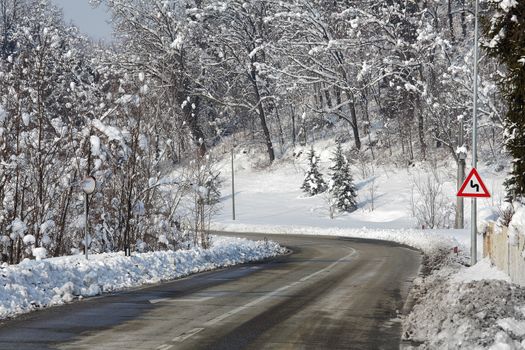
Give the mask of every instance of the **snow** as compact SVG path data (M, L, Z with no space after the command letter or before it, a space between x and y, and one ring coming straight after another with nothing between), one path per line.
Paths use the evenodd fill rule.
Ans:
M41 247L37 247L37 248L32 249L32 255L36 258L37 262L39 260L41 260L47 257L47 251L45 248Z
M34 236L30 234L23 236L23 241L25 245L31 245L35 244L36 240Z
M7 117L7 113L4 108L3 108L1 104L0 107L0 123L4 123Z
M16 237L16 235L23 236L23 235L27 230L27 225L22 221L18 218L17 218L12 222L11 227L11 231Z
M403 337L406 343L419 344L422 349L522 349L525 344L525 289L510 283L507 276L493 267L486 258L471 267L465 269L465 256L443 255L444 262L428 276L417 278L410 296L417 301L408 317L403 318Z
M518 4L517 0L501 0L500 4L499 2L499 7L505 12L511 11L510 10L514 7L518 5Z
M45 235L48 231L55 227L55 222L52 220L48 220L46 221L40 225L40 233Z
M457 147L456 152L456 154L461 155L461 154L465 154L465 156L468 152L467 147L465 146L460 146L462 147Z
M457 246L462 250L466 250L466 243L468 240L468 234L463 230L428 230L406 229L379 229L375 228L371 229L366 227L353 229L320 227L312 226L276 225L258 225L236 224L219 224L215 223L212 229L228 232L262 233L271 234L317 235L326 236L331 236L370 239L390 241L415 248L429 254L441 249L450 250Z
M511 333L516 336L522 337L525 336L525 321L518 321L514 319L510 318L505 318L497 321L497 325L501 327L504 330Z
M236 220L231 219L231 190L227 184L231 174L229 163L225 159L220 170L225 180L223 191L223 211L214 220L212 228L229 232L258 232L268 234L293 234L339 236L392 241L418 249L426 255L423 271L429 275L417 277L409 298L414 304L411 314L401 315L404 332L404 345L426 349L444 348L448 349L523 348L525 341L520 332L525 321L525 289L512 284L508 276L490 264L489 260L481 259L478 264L468 268L470 245L470 200L465 201L465 229L421 229L413 215L419 205L423 205L427 199L417 190L417 185L425 185L425 181L438 175L443 203L453 204L456 200L456 168L454 163L440 164L434 168L419 164L404 168L387 165L354 162L352 169L358 193L358 209L351 213L338 214L330 220L329 204L323 195L305 197L300 189L304 174L308 168L307 149L295 148L293 157L285 157L266 170L251 170L259 162L252 152L234 155ZM492 196L488 199L478 199L479 219L485 225L492 220L496 220L504 197L503 184L505 172L498 172L482 165L478 169ZM314 147L319 156L320 171L327 178L333 146L324 141L318 141ZM478 238L478 258L482 255L482 234ZM453 216L443 223L449 226L453 224Z
M30 114L29 114L25 112L23 112L22 115L22 120L24 125L27 126L28 126L31 120L31 118Z
M488 258L484 258L477 263L473 266L461 270L452 277L452 282L464 283L468 283L473 281L490 280L498 280L505 281L510 283L510 277L506 274L493 266Z
M308 157L309 147L297 147L293 152L295 156L287 155L265 171L252 169L259 161L252 151L235 155L234 165L235 171L235 186L236 220L232 221L231 202L231 165L228 159L224 160L218 167L224 179L224 187L222 191L223 209L213 220L213 224L216 229L245 232L249 230L281 232L291 229L295 232L313 232L320 228L329 234L362 234L373 235L375 230L402 237L408 231L424 240L428 237L437 236L450 243L454 240L467 251L470 246L469 236L470 200L465 201L465 218L466 229L462 231L448 230L433 231L429 230L418 231L421 227L413 215L413 204L426 201L417 190L417 185L425 181L434 170L420 164L408 168L389 165L373 165L354 161L351 170L357 190L358 209L351 213L339 213L331 220L329 206L324 195L306 197L300 188L308 167ZM505 172L496 173L489 168L478 169L493 198L478 200L478 209L484 214L480 218L492 219L498 203L502 202L504 197L503 184ZM455 164L451 163L438 166L439 177L443 199L448 204L455 203L457 190ZM319 169L327 181L335 143L320 141L314 146L319 162ZM453 213L448 213L446 220L447 227L453 226Z
M114 292L133 287L170 280L194 273L272 257L284 253L284 248L271 241L254 241L238 238L212 236L212 245L210 249L193 248L189 250L161 251L135 254L131 257L126 257L122 252L118 253L94 254L87 260L81 255L45 259L45 248L35 248L32 253L38 260L25 259L20 264L0 267L0 306L0 319L42 308L67 303L79 298L92 296L107 292Z
M166 246L169 245L169 242L166 236L162 234L160 236L159 234L158 242L161 243L165 244Z
M472 267L465 267L470 249L470 229L463 230L441 229L424 230L414 217L414 207L426 200L416 189L437 170L441 194L446 204L456 201L455 169L449 163L431 168L419 163L409 167L376 164L355 160L351 168L358 193L358 209L351 213L337 213L332 220L326 195L306 197L300 188L308 163L308 148L296 148L294 154L277 161L270 168L253 170L253 165L260 164L260 160L251 150L235 155L236 207L236 221L231 220L230 159L225 159L218 165L225 180L222 192L223 211L214 218L212 229L235 232L258 232L266 234L292 234L342 236L392 241L419 249L434 265L430 275L416 279L412 293L416 302L412 313L404 318L405 339L423 343L422 347L439 348L467 348L471 347L518 348L524 337L522 333L525 322L525 290L511 284L507 276L493 267L485 260ZM67 303L80 298L185 276L192 273L282 254L284 250L273 242L255 242L243 239L214 237L210 250L198 249L136 253L131 258L119 253L90 255L90 260L77 256L45 259L47 253L43 247L33 248L32 253L38 260L24 260L21 264L2 267L0 271L0 304L0 319L40 308ZM501 186L504 174L497 174L489 168L480 168L480 172L494 197L479 200L480 218L488 220L495 219L495 208L504 196ZM315 146L320 170L327 180L335 145L320 140ZM122 132L95 120L93 125L110 140L122 140ZM177 179L151 177L148 182L149 186L176 183ZM19 219L12 224L12 231L23 235L28 229ZM516 228L524 227L519 213L515 220ZM169 241L165 235L160 235L158 241L167 245ZM196 193L205 194L204 188L194 185ZM465 213L470 212L469 201L465 201ZM140 214L144 206L138 205L134 210ZM79 228L84 224L82 215L78 220ZM459 257L453 253L455 247L459 248ZM450 227L449 217L442 226Z
M510 221L508 229L509 243L516 245L518 241L518 234L525 235L525 206L520 206L516 205L517 207L511 221Z
M122 142L123 142L123 136L120 130L119 131L116 127L104 125L100 120L96 119L92 121L93 126L108 137L109 141L116 140Z
M139 144L139 148L143 151L147 151L148 149L149 144L147 136L143 134L140 134L139 137L139 141L138 139Z
M101 154L101 144L100 139L99 137L95 135L91 135L90 137L91 151L92 155L95 156L100 156Z

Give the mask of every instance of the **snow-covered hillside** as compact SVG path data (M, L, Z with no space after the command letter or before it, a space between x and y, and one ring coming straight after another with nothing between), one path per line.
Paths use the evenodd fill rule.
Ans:
M222 192L222 211L214 219L214 227L218 229L237 231L285 232L291 230L298 233L312 231L323 228L325 234L340 234L345 230L355 232L369 232L372 239L376 229L387 230L404 230L421 229L423 225L416 219L414 211L426 201L424 188L429 180L439 185L439 199L444 205L438 208L443 218L443 228L454 228L454 206L456 202L456 173L453 162L444 160L434 166L420 162L408 167L398 167L387 159L363 162L356 159L350 159L355 182L358 192L358 209L351 213L340 213L330 220L327 195L322 194L308 198L300 189L307 166L306 154L310 148L306 147L288 151L283 158L267 169L254 168L259 162L256 152L248 148L239 148L234 160L235 180L235 200L236 220L232 220L231 175L231 164L229 158L223 159L218 166L224 180ZM496 172L493 166L482 166L479 171L492 195L489 199L478 200L481 221L494 216L502 202L504 197L503 186L505 171ZM465 249L469 249L470 200L465 200L465 230L423 230L429 235L445 236L449 239L456 239ZM326 178L328 177L330 162L336 144L329 140L316 142L314 148L319 155L321 168ZM437 174L437 180L433 174Z
M223 210L215 219L213 227L224 231L345 236L393 241L420 249L426 256L424 270L428 275L417 278L410 298L416 301L412 313L403 319L404 348L474 348L517 349L525 345L525 334L522 330L525 323L524 300L525 290L511 283L506 275L491 266L487 260L482 260L475 266L468 268L470 249L470 200L465 201L465 229L422 229L414 214L414 207L425 204L425 193L417 189L436 173L440 181L439 194L442 198L442 214L450 216L444 221L453 226L454 211L449 210L456 203L455 169L453 163L443 160L436 166L419 163L409 167L397 167L387 160L364 164L355 161L352 167L358 191L358 209L351 213L341 213L330 219L326 195L305 197L300 188L306 168L308 147L291 152L268 169L253 168L260 162L253 152L240 149L234 161L235 183L236 221L232 220L231 181L230 159L225 159L219 164L225 181L222 200ZM497 217L504 196L503 185L505 170L495 171L497 167L484 164L478 169L492 196L478 201L480 228L489 220ZM313 146L321 157L321 169L326 176L335 143L320 141ZM482 257L482 236L478 235L478 258ZM458 247L458 254L454 253L454 247Z

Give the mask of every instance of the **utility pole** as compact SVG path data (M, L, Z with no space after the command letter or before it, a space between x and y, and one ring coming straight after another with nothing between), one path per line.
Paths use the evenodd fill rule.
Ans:
M479 35L479 0L476 0L475 9L475 28L474 51L474 59L473 98L473 119L472 142L472 167L474 170L477 166L477 121L478 99L478 61L479 51L478 47ZM471 265L476 264L477 260L477 198L472 198L471 213Z

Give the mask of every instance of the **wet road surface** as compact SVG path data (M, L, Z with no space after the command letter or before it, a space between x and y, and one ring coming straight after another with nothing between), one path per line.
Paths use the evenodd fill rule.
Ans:
M268 237L291 249L292 253L264 263L254 263L217 271L199 274L171 282L116 294L98 297L25 315L0 324L0 350L51 349L145 349L149 350L198 349L398 349L400 341L400 325L399 316L413 279L417 276L421 260L420 254L416 251L385 242L332 237L273 235ZM260 239L265 236L245 234L238 236Z

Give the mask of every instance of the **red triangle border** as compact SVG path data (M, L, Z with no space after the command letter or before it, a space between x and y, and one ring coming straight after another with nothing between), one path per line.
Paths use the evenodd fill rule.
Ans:
M477 168L472 168L471 172L469 173L457 194L458 197L466 197L483 198L487 198L491 197L490 193L485 185L476 169ZM468 184L472 178L472 177L476 177L483 191L483 193L475 194L471 194L463 193L463 192Z

